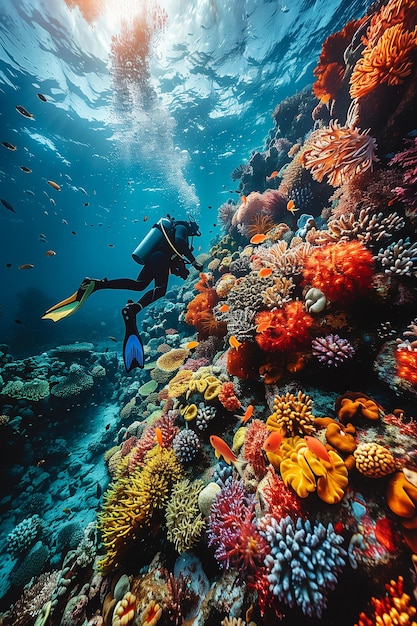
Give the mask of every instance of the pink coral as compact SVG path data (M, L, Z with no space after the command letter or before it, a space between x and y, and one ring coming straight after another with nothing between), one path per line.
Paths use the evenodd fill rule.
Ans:
M164 414L156 420L153 424L146 427L142 435L132 450L129 460L129 473L132 473L138 465L142 465L146 454L150 450L156 445L156 435L155 430L157 426L161 429L162 435L163 447L166 448L170 447L174 438L179 433L179 428L174 425L175 415L168 415Z
M247 225L252 224L260 214L268 215L275 220L280 216L284 218L287 201L284 195L280 191L269 189L263 193L255 192L251 192L241 203L233 216L232 225L242 224Z
M251 465L255 474L259 479L266 475L267 469L265 458L262 449L265 441L269 434L269 432L264 421L257 419L253 419L247 429L245 437L244 450L244 457Z
M355 352L353 347L348 340L340 337L336 334L330 334L324 337L318 337L312 341L312 353L320 362L329 367L337 367L352 358Z

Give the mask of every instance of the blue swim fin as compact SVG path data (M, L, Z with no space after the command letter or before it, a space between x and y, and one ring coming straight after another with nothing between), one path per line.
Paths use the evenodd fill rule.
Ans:
M128 372L135 368L143 368L144 364L144 354L143 345L136 326L136 315L129 311L129 307L125 307L122 311L122 314L126 329L123 346L123 357L126 370Z

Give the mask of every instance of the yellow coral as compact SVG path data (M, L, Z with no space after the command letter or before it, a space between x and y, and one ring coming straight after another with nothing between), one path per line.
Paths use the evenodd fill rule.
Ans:
M112 626L127 626L132 622L135 615L136 603L136 596L129 591L123 596L123 598L119 601L118 601L115 607L112 620Z
M336 452L329 450L330 463L319 458L308 449L304 439L297 437L285 439L282 443L280 449L284 457L280 464L280 472L285 484L291 486L296 492L299 497L305 498L311 493L317 490L317 494L320 499L329 504L339 503L343 497L348 484L348 471L343 461Z
M244 444L246 432L246 428L242 425L235 433L233 439L232 446L232 450L237 454Z
M382 446L374 442L365 442L359 444L353 454L356 462L356 467L360 473L372 478L379 478L393 473L396 468L395 460L390 451Z
M167 506L166 510L167 536L168 540L172 542L179 553L185 552L194 546L199 540L205 523L199 510L198 501L199 495L204 487L204 483L200 480L196 480L191 483L188 479L184 479L177 482L173 488L170 501Z
M158 368L165 372L173 372L179 368L181 364L182 365L189 354L189 350L180 348L176 348L169 351L158 358L156 364Z
M287 393L283 396L276 396L274 400L274 413L269 416L266 423L268 430L281 432L285 435L291 437L302 434L311 434L315 432L314 421L314 417L311 411L312 399L301 391L299 391L296 398L293 394Z
M189 404L191 405L186 405L182 412L183 416L186 421L191 421L196 418L198 410L196 404Z
M186 399L193 393L197 393L204 394L205 400L210 401L217 397L221 388L221 381L214 375L212 373L210 367L203 367L196 371L189 382L189 388L186 394Z
M189 387L189 383L193 375L193 370L183 369L176 373L174 377L170 381L167 388L168 390L168 397L173 398L177 398L186 393Z

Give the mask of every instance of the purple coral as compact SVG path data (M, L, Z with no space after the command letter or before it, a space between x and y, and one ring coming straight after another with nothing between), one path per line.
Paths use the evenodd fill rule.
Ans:
M228 479L224 487L216 497L211 507L208 528L208 544L215 547L215 557L222 568L227 570L231 568L236 569L239 573L240 580L253 581L263 568L263 562L268 551L268 544L257 528L255 521L255 514L254 510L255 498L254 494L247 494L242 483L236 480Z
M201 449L201 445L197 435L192 429L186 429L181 431L173 438L172 447L179 461L184 464L193 460Z
M337 367L353 357L355 350L348 340L340 337L336 334L330 334L324 337L318 337L312 341L312 354L317 357L320 362L329 367Z
M415 186L417 182L417 137L414 137L414 140L407 140L407 147L402 151L396 154L391 160L389 164L392 165L399 165L403 170L403 185L394 189L394 191L397 195L404 203L409 211L410 215L415 215L417 208L417 204L415 190Z

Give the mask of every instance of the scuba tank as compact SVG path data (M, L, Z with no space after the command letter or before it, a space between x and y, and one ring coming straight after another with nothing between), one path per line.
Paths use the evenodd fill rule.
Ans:
M167 245L166 238L162 230L162 227L169 236L173 228L173 221L167 217L162 217L152 227L148 233L138 245L132 254L133 259L139 264L145 265L152 253L158 249L164 249Z

